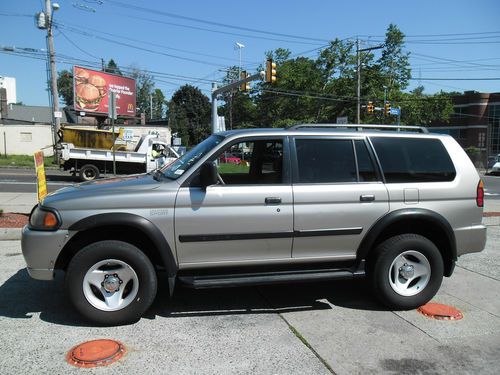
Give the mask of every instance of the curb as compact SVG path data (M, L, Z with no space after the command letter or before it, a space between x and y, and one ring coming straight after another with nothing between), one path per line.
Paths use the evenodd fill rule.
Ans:
M20 240L21 238L22 232L22 228L0 228L0 241L15 240Z

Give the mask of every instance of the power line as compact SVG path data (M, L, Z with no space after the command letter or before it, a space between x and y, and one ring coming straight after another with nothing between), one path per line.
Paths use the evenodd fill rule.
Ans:
M263 30L228 24L197 18L166 12L157 9L153 9L129 4L123 3L119 1L112 0L108 0L107 2L121 7L135 10L143 12L152 13L156 15L162 15L168 17L182 19L194 22L207 24L221 27L240 30L263 34L268 35L272 35L290 38L294 39L314 41L319 42L326 42L330 41L326 39L314 38L290 34L273 32L268 30Z
M94 58L98 59L100 58L88 52L83 49L66 36L66 35L60 28L59 31L64 38L71 44L76 48L85 54L89 56Z
M485 80L483 81L496 80L500 80L500 76L499 78L492 77L484 78L464 78L458 77L460 78L408 78L411 80L417 80L430 81L434 80L443 81L478 81Z

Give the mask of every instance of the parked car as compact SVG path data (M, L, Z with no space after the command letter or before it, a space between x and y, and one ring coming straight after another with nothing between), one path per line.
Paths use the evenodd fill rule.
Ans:
M169 165L154 173L85 183L62 189L48 196L34 208L22 235L22 249L30 277L42 280L52 280L56 269L65 271L67 294L78 312L93 322L112 325L132 322L141 317L155 299L158 281L157 272L165 272L170 294L178 284L195 288L226 287L367 277L375 295L390 309L413 309L428 302L440 288L443 276L451 277L457 257L464 254L482 251L486 240L486 228L482 223L484 189L475 167L458 143L448 135L428 134L425 128L342 124L342 131L335 125L302 125L284 129L261 129L230 131L214 134ZM251 152L248 170L221 169L216 162L232 149L241 149L245 145Z
M241 162L241 158L231 153L225 153L220 156L219 161L222 163L240 164Z
M500 174L500 154L497 155L488 157L488 161L487 172L494 175L496 174Z

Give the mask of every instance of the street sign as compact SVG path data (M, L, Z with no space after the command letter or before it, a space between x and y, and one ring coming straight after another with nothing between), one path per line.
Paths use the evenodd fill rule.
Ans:
M339 124L348 124L348 117L346 116L344 117L337 117L336 119L336 123Z
M390 115L397 116L401 115L400 114L400 108L391 108L390 111Z

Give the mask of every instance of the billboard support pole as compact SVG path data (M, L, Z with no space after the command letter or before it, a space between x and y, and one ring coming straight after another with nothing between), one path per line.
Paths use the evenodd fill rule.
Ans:
M111 118L112 130L112 144L113 166L113 175L116 176L116 165L115 154L116 150L115 139L115 118L117 117L116 100L116 93L112 91L110 91L108 95L108 117Z

